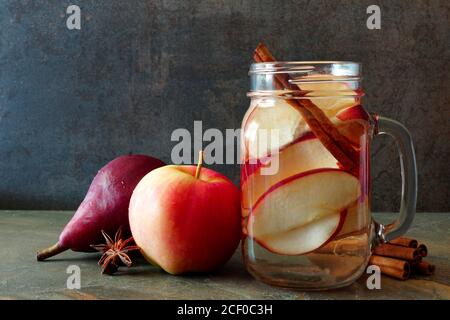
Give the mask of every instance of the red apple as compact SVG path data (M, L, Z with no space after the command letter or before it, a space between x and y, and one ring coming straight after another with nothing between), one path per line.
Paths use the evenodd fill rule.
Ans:
M226 263L234 252L241 238L241 222L239 196L239 192L236 186L224 176L212 170L204 168L196 175L196 166L169 165L153 171L141 180L132 194L129 210L130 227L135 241L148 261L158 265L166 271L172 274L179 274L189 272L204 272L211 271Z

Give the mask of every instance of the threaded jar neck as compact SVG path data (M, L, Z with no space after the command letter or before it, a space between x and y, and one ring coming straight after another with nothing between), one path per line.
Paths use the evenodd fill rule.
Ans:
M313 97L354 96L359 97L363 95L361 84L361 63L342 61L293 61L279 62L275 62L257 63L252 64L249 71L250 81L250 91L247 95L251 97L268 96L276 96L288 99L301 99L307 97Z

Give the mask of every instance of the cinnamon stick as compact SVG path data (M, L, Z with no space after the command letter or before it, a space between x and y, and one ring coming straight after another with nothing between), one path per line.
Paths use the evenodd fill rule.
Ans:
M378 266L380 267L380 271L384 274L401 280L406 280L408 279L410 275L410 271L408 269L407 271L395 268L393 268L385 266Z
M298 110L311 130L324 146L345 168L351 172L356 172L359 160L359 155L348 140L342 135L323 111L308 99L287 99L286 101L297 110ZM261 42L254 51L254 60L257 62L273 62L277 60ZM277 89L284 89L296 90L301 89L290 81L291 79L289 75L284 73L280 73L274 75Z
M417 248L419 252L419 255L422 257L426 257L428 253L428 250L425 244L420 244Z
M419 254L414 260L407 260L409 261L411 265L420 263L422 261L423 257Z
M410 269L410 266L408 261L393 258L376 255L371 255L370 259L369 260L369 264L372 264L380 266L381 265L388 267L399 269L406 271L406 270Z
M402 280L405 280L409 278L411 269L410 265L407 261L386 257L376 255L372 255L369 260L369 264L373 265L377 265L382 273Z
M407 260L415 260L420 259L420 257L419 252L417 248L412 248L399 246L386 243L375 247L373 251L374 254L383 256L390 257Z
M421 261L421 262L413 266L413 270L418 273L424 275L429 275L433 274L435 270L435 266L426 261Z
M389 244L397 245L407 247L413 248L417 248L418 246L418 242L417 240L405 237L399 237L390 241L389 240Z

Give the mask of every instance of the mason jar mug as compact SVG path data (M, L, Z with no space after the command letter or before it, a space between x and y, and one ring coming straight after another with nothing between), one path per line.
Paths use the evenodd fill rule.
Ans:
M273 285L313 290L328 289L344 286L352 283L364 272L374 246L405 233L412 221L415 211L417 184L417 176L414 151L410 135L404 126L393 120L368 113L361 104L361 65L357 63L334 61L330 62L269 62L252 64L250 70L251 87L248 95L251 100L250 107L243 119L241 135L241 202L243 235L242 249L246 268L256 278ZM400 213L395 221L385 226L372 220L370 207L371 203L370 150L372 139L381 134L391 135L397 143L400 155L403 182Z

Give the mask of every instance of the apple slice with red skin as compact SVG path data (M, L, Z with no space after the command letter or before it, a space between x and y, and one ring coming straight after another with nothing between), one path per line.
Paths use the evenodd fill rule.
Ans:
M338 129L355 145L359 146L360 136L363 134L364 126L369 120L370 116L361 105L357 105L345 109L339 112L332 120L333 123L337 125ZM270 152L258 158L253 158L251 157L245 161L244 165L245 172L244 179L257 171L262 166L264 166L270 163L271 153ZM294 140L280 147L279 152L280 152L293 145L307 140L316 138L314 134L310 131L306 131Z
M345 210L340 213L333 212L318 219L313 223L309 223L294 229L276 235L270 236L270 235L261 240L255 238L256 242L260 244L261 246L274 253L286 255L299 255L309 253L325 245L337 236L345 218Z
M258 159L270 154L271 150L278 150L283 146L293 141L303 133L296 133L303 120L300 113L283 99L262 99L258 105L251 109L245 117L243 127L245 146L247 150L248 158ZM270 141L271 137L279 139L276 141Z
M304 81L299 85L302 91L311 91L305 95L309 97L310 101L320 108L328 117L332 117L341 110L349 107L358 103L360 96L357 92L351 89L347 82L328 81L326 80L334 80L326 75L316 75L312 78L309 79L315 81Z
M369 115L361 105L360 105L350 107L339 112L332 120L333 123L335 123L340 133L346 137L355 147L359 148L361 143L361 137L365 135L370 117Z
M248 210L268 188L274 185L280 181L298 173L320 168L338 168L337 161L314 135L311 133L302 137L282 150L279 154L262 158L255 164L247 163L242 165L241 174L241 192L242 194L241 203L243 210L242 214L244 217L248 215ZM276 163L272 163L273 160L278 162L278 171L274 174L264 174L264 170L277 165Z
M269 187L282 180L294 174L318 168L337 168L338 164L334 157L325 149L310 130L292 142L284 146L276 156L279 156L279 172L274 175L261 175L261 169L269 167L273 160L273 156L269 154L258 159L249 159L241 166L242 214L245 218L248 215L251 202L255 202L265 191ZM345 109L339 112L332 120L337 125L339 130L357 147L359 147L361 137L364 133L369 116L361 105L357 105Z
M253 207L248 221L247 230L250 236L267 249L275 253L287 255L298 255L308 253L324 245L338 233L345 219L346 208L356 201L360 195L360 188L358 179L346 171L328 168L307 171L290 177L275 184L260 197Z
M278 156L280 152L285 150L294 145L298 148L298 143L314 139L318 140L313 133L310 131L286 145L278 152L274 154L270 153L260 158L252 158L245 161L242 166L241 173L241 182L243 182L250 176L255 173L259 173L261 168L270 166L273 156Z
M356 105L343 110L337 114L331 121L336 124L338 128L354 145L359 146L360 141L360 137L363 133L365 123L370 119L368 114L361 105ZM266 166L271 162L271 152L259 158L253 158L247 159L243 165L243 168L241 178L241 182L244 182L248 176L252 175L254 172L258 172L261 167ZM310 131L306 131L302 135L291 142L281 147L280 152L298 143L311 139L316 139L315 135Z
M336 126L340 133L346 137L355 147L359 147L360 143L361 136L364 135L370 116L366 111L361 105L355 105L339 111L334 117L330 118L331 122ZM312 134L308 127L308 130L302 130L304 131L297 130L298 132L302 132L302 135L295 140L302 140L303 136L307 136ZM281 149L285 148L283 146Z
M245 144L250 158L259 158L269 153L271 149L279 149L302 135L309 130L309 128L298 111L282 98L267 97L255 100L252 100L252 104L249 110L244 117L243 126L245 137ZM311 95L310 100L318 107L330 118L334 117L338 113L346 109L359 103L359 96L355 91L351 90L345 82L322 81L303 82L301 87L305 92L310 91L307 95ZM267 132L277 128L279 135L279 141L271 146L265 146L263 147L259 145L260 140L267 141ZM317 80L328 80L319 76Z
M360 105L356 105L342 110L336 114L336 118L342 121L355 120L360 120L369 121L370 117L369 115L364 108Z

